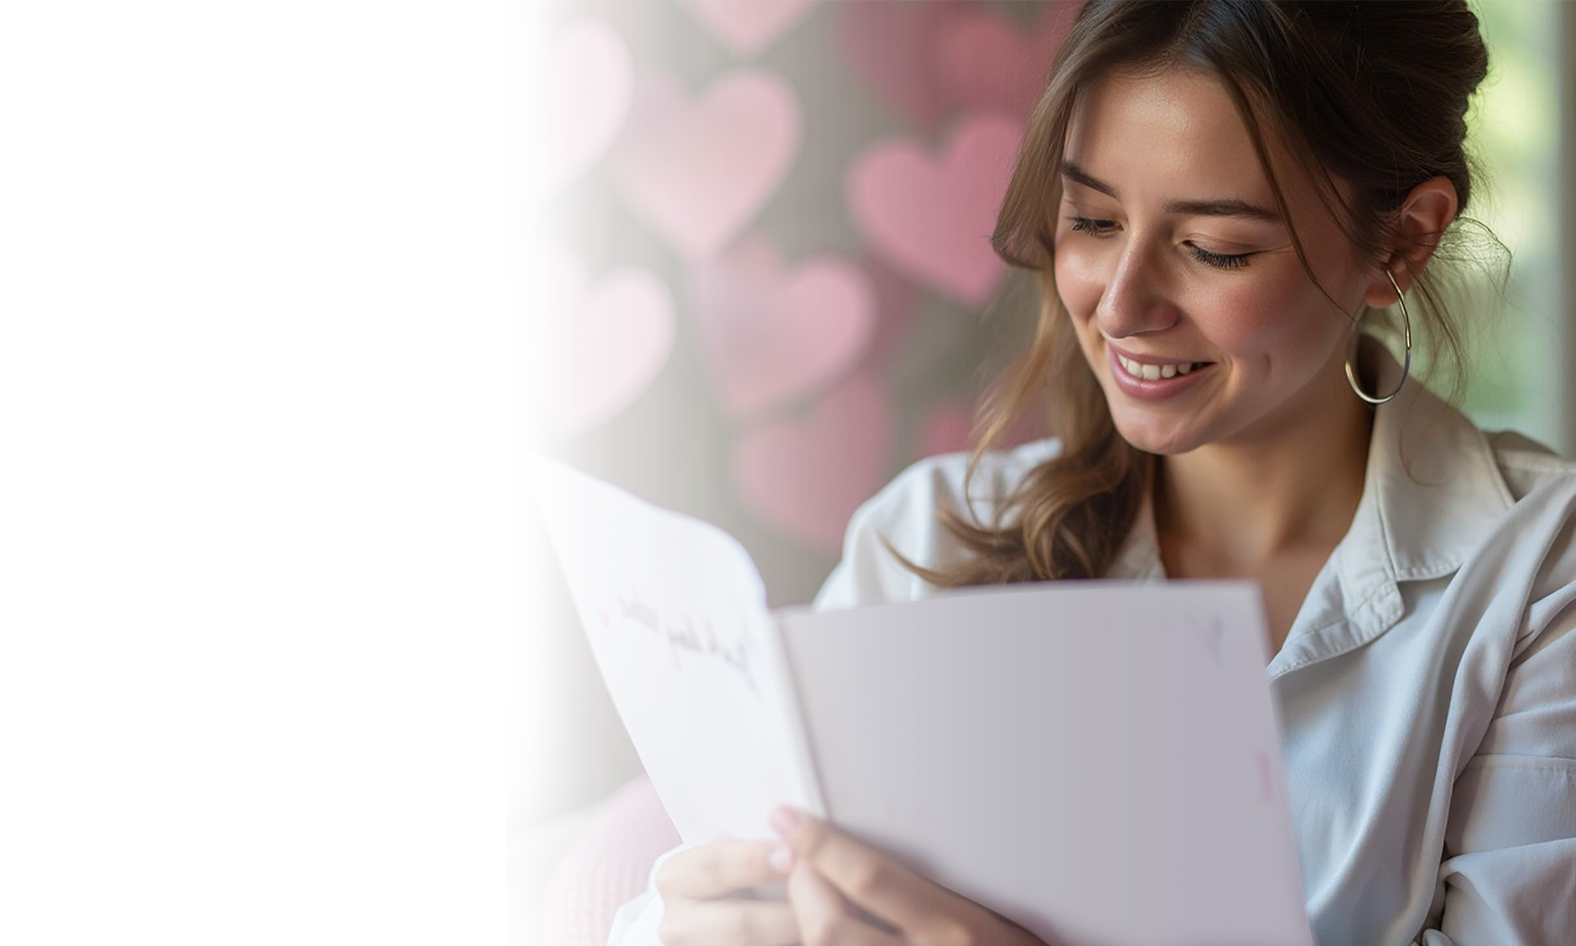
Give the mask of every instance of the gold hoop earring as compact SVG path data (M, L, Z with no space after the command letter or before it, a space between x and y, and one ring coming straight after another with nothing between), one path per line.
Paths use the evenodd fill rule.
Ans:
M1409 372L1412 343L1409 314L1404 297L1393 275L1386 269L1386 274L1397 292L1403 316L1405 340L1405 351L1402 375L1394 390L1386 396L1377 398L1369 395L1360 389L1353 365L1359 335L1358 328L1362 318L1354 319L1350 329L1345 366L1347 377L1354 392L1363 400L1370 404L1381 404L1389 401L1396 396L1404 385Z

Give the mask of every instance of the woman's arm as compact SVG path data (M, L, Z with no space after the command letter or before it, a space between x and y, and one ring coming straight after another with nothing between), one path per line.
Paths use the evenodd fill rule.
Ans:
M1576 941L1576 582L1568 583L1530 605L1496 708L1479 748L1455 781L1439 879L1446 893L1437 928L1422 929L1412 946L1566 946Z

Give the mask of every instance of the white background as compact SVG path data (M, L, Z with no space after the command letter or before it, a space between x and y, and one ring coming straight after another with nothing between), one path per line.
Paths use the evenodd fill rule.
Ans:
M499 941L503 924L504 713L511 634L527 624L522 458L530 442L523 401L529 158L525 64L535 40L531 2L53 2L4 4L0 32L0 941L11 943L463 943Z

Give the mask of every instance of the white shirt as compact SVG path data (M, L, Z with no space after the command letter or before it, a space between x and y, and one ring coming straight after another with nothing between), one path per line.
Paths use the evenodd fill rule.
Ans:
M1376 409L1363 493L1349 530L1320 571L1267 673L1281 709L1284 759L1308 913L1321 946L1569 946L1576 942L1576 531L1576 466L1515 433L1486 434L1409 378L1401 395ZM915 563L935 567L961 554L933 513L938 502L963 511L965 452L918 460L862 505L848 524L842 558L815 598L816 608L840 608L925 597L935 590L892 559L875 536L879 531ZM1049 439L986 455L971 485L979 522L991 522L992 500L1060 447ZM1147 499L1106 578L1164 580L1151 503ZM656 946L662 904L652 885L619 910L608 946ZM1415 479L1402 467L1403 434Z

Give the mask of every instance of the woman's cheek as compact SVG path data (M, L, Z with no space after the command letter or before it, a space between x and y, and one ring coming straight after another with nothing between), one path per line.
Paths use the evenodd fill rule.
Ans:
M1224 351L1240 350L1243 346L1254 347L1286 334L1293 311L1294 296L1267 286L1239 284L1233 285L1231 279L1218 279L1190 300L1189 308L1202 333Z
M1259 292L1216 286L1213 291L1200 294L1190 307L1200 330L1214 345L1227 352L1240 350L1244 342L1262 341L1278 329L1271 314L1278 310L1273 300Z
M1081 323L1091 317L1098 305L1103 289L1103 281L1099 279L1092 261L1083 253L1069 245L1058 245L1053 269L1058 293L1063 303L1074 320Z

